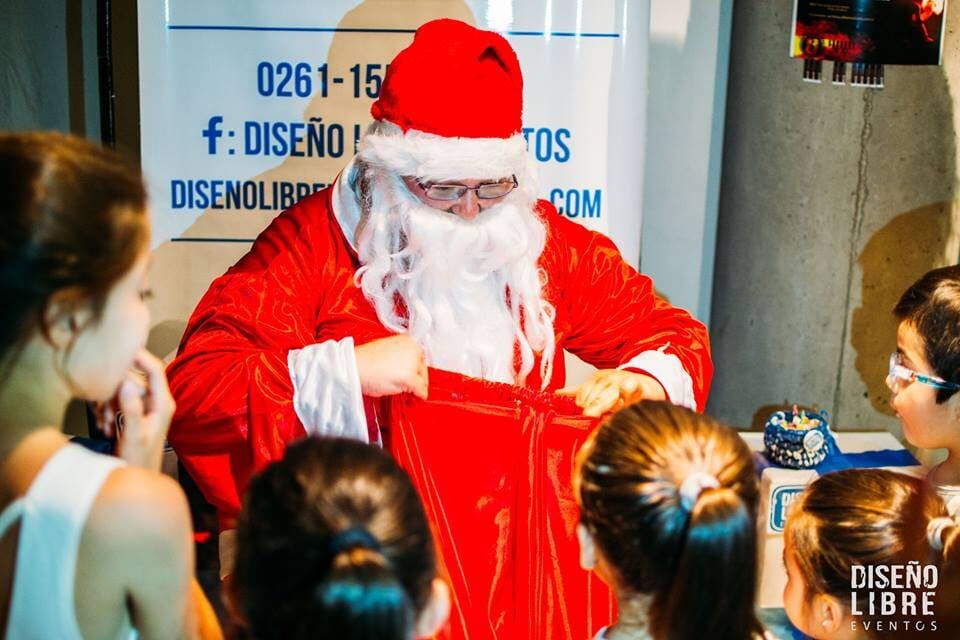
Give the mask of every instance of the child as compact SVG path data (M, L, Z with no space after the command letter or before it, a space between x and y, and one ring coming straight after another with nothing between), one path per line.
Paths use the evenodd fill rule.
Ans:
M438 577L435 548L422 504L408 475L381 449L345 439L306 438L288 447L282 460L271 464L250 483L238 524L236 569L228 585L228 603L235 619L250 639L327 637L342 640L400 640L433 636L448 619L450 603L447 585Z
M906 440L915 446L926 449L947 449L947 459L931 470L928 477L937 487L952 514L960 512L960 396L957 392L960 388L960 266L950 266L929 271L904 293L893 312L900 321L897 334L897 350L891 357L888 384L892 392L891 403L901 422Z
M141 638L193 637L197 632L197 603L208 616L212 613L205 600L192 600L193 547L187 502L175 481L158 473L164 439L174 407L160 362L143 350L150 319L144 300L150 241L145 189L139 177L113 154L80 139L59 134L0 134L0 300L0 544L0 626L9 638L127 638L136 630ZM70 398L103 403L117 396L127 424L119 443L122 459L95 454L69 442L59 429ZM134 364L146 374L147 392L126 378ZM207 632L219 636L215 623Z
M824 475L813 482L792 504L785 532L784 562L788 578L784 591L784 605L791 622L806 635L816 639L864 638L957 637L956 617L959 604L956 580L960 549L960 526L946 515L946 507L933 488L922 479L880 469L850 469ZM886 583L877 568L904 567L914 561L918 570L934 566L937 584L932 585L933 569L927 569L919 585L901 574L900 584ZM920 604L916 610L903 607L909 599L922 603L925 591L931 591L930 615L925 615ZM884 598L893 598L894 610L883 611L880 606Z
M615 625L598 633L597 638L675 640L748 640L764 633L754 611L757 576L756 520L758 488L749 448L736 432L700 414L662 402L637 403L618 412L598 428L580 451L574 489L581 506L581 523L578 528L582 566L595 571L616 592L619 615Z

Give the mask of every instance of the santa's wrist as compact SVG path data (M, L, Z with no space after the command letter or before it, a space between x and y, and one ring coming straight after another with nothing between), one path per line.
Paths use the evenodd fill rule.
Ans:
M628 367L622 370L631 372L640 375L643 394L641 399L650 400L669 401L669 397L663 384L655 377L648 372L637 368Z
M354 359L360 388L363 396L374 397L378 396L375 389L371 387L370 377L368 373L371 348L369 344L363 345L354 346Z
M665 351L669 348L669 343L655 350L649 350L641 352L620 365L618 369L635 371L650 377L660 385L665 394L665 401L692 409L697 409L697 405L691 377L684 369L683 365L677 356Z
M422 397L426 397L426 366L423 351L413 339L406 335L400 334L372 341L354 348L354 360L360 388L363 394L370 397L379 397L409 392Z

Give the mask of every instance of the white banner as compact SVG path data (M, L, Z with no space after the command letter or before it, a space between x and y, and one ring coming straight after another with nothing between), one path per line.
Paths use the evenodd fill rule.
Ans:
M309 3L293 0L139 0L139 40L142 164L150 189L154 226L154 331L151 348L162 356L175 349L183 324L211 280L237 260L274 216L304 196L329 184L354 153L358 137L371 120L369 108L378 91L388 62L411 41L416 27L432 18L451 17L502 33L516 50L524 73L524 133L539 169L541 197L552 201L560 214L611 236L631 263L637 264L640 242L649 9L647 0L464 1L460 0L327 0Z

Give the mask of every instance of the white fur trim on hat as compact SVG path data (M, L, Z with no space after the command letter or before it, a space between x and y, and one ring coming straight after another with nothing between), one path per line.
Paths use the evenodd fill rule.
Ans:
M404 133L398 126L382 121L379 125L366 133L360 141L359 158L368 163L389 169L403 176L412 176L426 180L437 181L464 179L495 179L524 174L527 161L526 141L521 133L508 138L481 138L447 137L411 129Z

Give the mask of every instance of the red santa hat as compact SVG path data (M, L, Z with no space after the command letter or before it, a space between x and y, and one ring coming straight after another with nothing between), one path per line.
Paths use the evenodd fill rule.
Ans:
M527 161L526 144L521 132L522 100L522 74L516 54L504 38L493 32L481 30L451 18L427 22L417 30L412 44L398 54L389 66L378 100L372 105L371 113L380 124L364 136L360 144L360 158L398 173L434 181L457 179L493 179L523 174Z

